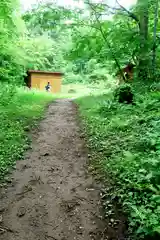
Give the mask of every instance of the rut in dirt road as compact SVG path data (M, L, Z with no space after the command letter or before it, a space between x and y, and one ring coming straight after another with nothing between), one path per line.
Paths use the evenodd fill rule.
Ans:
M76 121L76 110L74 104L68 100L60 100L53 103L49 108L45 119L41 122L38 133L33 136L32 149L26 153L25 160L17 162L17 166L11 177L12 181L6 189L2 187L0 195L0 240L65 240L116 239L121 238L107 238L106 228L106 224L102 219L100 215L99 187L93 181L92 177L87 174L87 154L85 148L83 139L80 138L80 130Z

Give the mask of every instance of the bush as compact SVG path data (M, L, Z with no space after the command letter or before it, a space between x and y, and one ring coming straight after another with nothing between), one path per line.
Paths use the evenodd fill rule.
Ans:
M150 87L150 91L155 92L160 92L160 83L159 82L157 83L153 83Z
M63 83L65 84L74 83L84 83L86 78L85 76L78 74L70 73L66 73L65 76Z
M136 105L126 105L115 102L105 95L99 96L93 96L82 98L76 101L80 107L80 112L83 117L88 138L88 144L95 157L93 160L93 164L97 164L97 159L99 159L99 164L106 177L111 184L110 191L106 193L114 200L118 198L119 202L123 207L124 211L129 215L129 228L131 239L160 239L160 139L160 115L159 111L160 107L160 93L153 94L148 92L146 95L140 96L138 94Z
M76 93L76 90L74 89L70 89L69 88L68 93Z
M133 92L130 85L124 84L120 86L115 90L115 99L118 100L119 103L125 103L129 104L133 103Z
M107 81L108 80L108 76L106 74L100 73L96 73L94 72L88 76L89 78L89 82L92 83L96 83L102 81Z

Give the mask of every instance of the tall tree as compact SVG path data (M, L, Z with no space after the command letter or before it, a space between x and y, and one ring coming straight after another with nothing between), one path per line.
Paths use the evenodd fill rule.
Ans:
M159 0L156 0L155 5L154 22L153 37L153 44L152 59L152 74L153 78L155 77L156 65L156 52L157 46L156 41L157 43L156 39L157 41L157 28L158 20L159 4Z
M148 35L149 17L149 0L138 0L138 5L140 24L140 30L139 34L140 40L139 61L138 72L138 76L140 80L144 80L148 79L149 75L149 52Z

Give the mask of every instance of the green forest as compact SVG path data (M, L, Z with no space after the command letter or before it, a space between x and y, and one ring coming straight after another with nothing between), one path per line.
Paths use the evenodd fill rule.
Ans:
M16 160L23 158L23 153L30 147L30 141L26 134L30 128L34 127L43 114L46 106L56 98L72 97L76 98L75 102L79 108L79 114L87 140L88 148L90 152L91 165L92 171L100 175L107 181L104 197L104 206L106 218L112 217L112 212L108 207L108 201L111 205L119 204L127 216L129 239L159 239L160 235L160 114L159 110L160 104L160 24L159 19L160 9L159 0L137 0L137 4L128 9L121 5L118 0L114 8L108 1L97 1L85 0L83 7L67 7L49 2L35 5L29 10L22 12L20 2L16 0L1 0L0 5L0 110L0 124L1 128L0 139L0 181L7 181L9 172L14 168ZM64 73L63 86L68 89L65 93L54 96L36 91L27 90L24 80L27 74L27 70L35 70L58 71ZM122 69L130 63L134 64L134 71L133 78L129 81Z

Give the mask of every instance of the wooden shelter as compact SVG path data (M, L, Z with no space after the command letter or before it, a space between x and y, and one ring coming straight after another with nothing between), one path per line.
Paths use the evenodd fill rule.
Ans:
M132 63L128 63L127 65L116 73L116 78L117 76L119 80L119 84L121 84L125 82L132 82L133 79L134 69L136 65ZM124 75L125 81L123 78Z
M51 86L51 92L53 93L57 93L61 91L61 87L62 79L63 74L58 72L39 71L36 70L30 70L27 72L27 76L25 80L26 82L27 87L37 89L44 91L45 91L45 87L47 84L49 82Z

